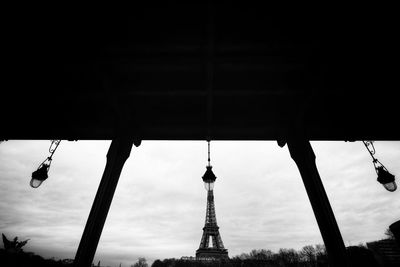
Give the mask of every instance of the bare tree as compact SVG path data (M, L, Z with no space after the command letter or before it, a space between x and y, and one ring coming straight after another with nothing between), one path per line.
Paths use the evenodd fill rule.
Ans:
M326 250L325 245L321 244L317 244L316 246L315 244L315 250L317 258L318 256L322 256L326 255Z
M385 234L388 239L395 239L393 232L389 229L391 228L387 228L384 234Z
M251 251L249 257L250 259L261 260L271 260L273 255L272 251L263 249L257 250L255 250L255 249Z
M145 258L143 257L139 257L137 262L134 264L130 266L132 267L148 267L148 264Z
M282 247L276 255L278 262L284 266L294 266L298 264L300 258L298 252L293 249L282 249Z
M310 263L311 266L314 266L316 261L316 249L311 245L306 245L308 246L304 246L300 252L300 254L303 260Z
M316 256L317 266L327 266L328 264L327 252L326 251L325 245L321 244L316 244L318 245L315 245Z

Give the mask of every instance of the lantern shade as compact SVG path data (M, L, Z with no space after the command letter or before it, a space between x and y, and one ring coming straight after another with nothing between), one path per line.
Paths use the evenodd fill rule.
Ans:
M215 175L212 171L212 166L208 166L205 168L207 168L205 173L202 177L203 181L206 183L212 183L216 180L216 176Z
M212 166L208 165L210 166L205 167L207 168L205 173L202 177L202 178L204 182L205 189L208 191L213 190L214 186L214 183L216 179L216 177L212 170Z
M387 190L391 192L395 191L397 188L397 186L395 182L395 176L390 173L383 167L378 167L377 170L378 176L377 181L382 184L385 188Z
M389 183L383 184L384 188L389 191L392 192L394 192L397 188L397 186L395 182L391 182Z
M36 188L40 186L42 182L48 178L48 171L49 165L45 164L42 164L37 170L32 173L32 178L30 182L30 186L34 188Z
M41 185L43 181L35 179L31 179L30 184L31 187L33 188L37 188Z

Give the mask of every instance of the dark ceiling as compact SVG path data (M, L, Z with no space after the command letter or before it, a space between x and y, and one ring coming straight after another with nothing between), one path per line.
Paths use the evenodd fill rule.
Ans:
M85 12L30 12L13 14L6 28L4 53L7 59L4 64L7 83L3 83L0 109L2 116L0 139L112 139L118 134L124 133L146 140L275 140L287 135L293 125L301 125L310 140L400 140L399 121L399 99L396 93L398 86L392 65L395 44L390 19L381 14L358 12L339 13L323 11L311 13L279 11L255 5L222 2L217 5L204 4L160 5L132 8L128 14Z

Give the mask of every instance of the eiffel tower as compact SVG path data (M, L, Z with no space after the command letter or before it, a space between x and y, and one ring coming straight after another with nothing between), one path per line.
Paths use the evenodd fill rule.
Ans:
M210 156L208 158L208 165L205 173L202 178L204 182L205 187L207 191L207 205L205 225L203 228L203 233L200 244L199 248L196 252L196 258L200 259L209 258L219 259L224 258L228 258L228 251L224 247L221 236L219 232L219 228L217 224L215 211L213 190L214 184L216 177L212 171L212 167L210 164ZM208 145L208 155L210 155L210 149L209 142Z

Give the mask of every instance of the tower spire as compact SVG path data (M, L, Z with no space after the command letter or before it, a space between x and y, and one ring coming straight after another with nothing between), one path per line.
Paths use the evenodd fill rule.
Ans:
M206 141L208 142L208 166L212 166L210 164L210 140Z

